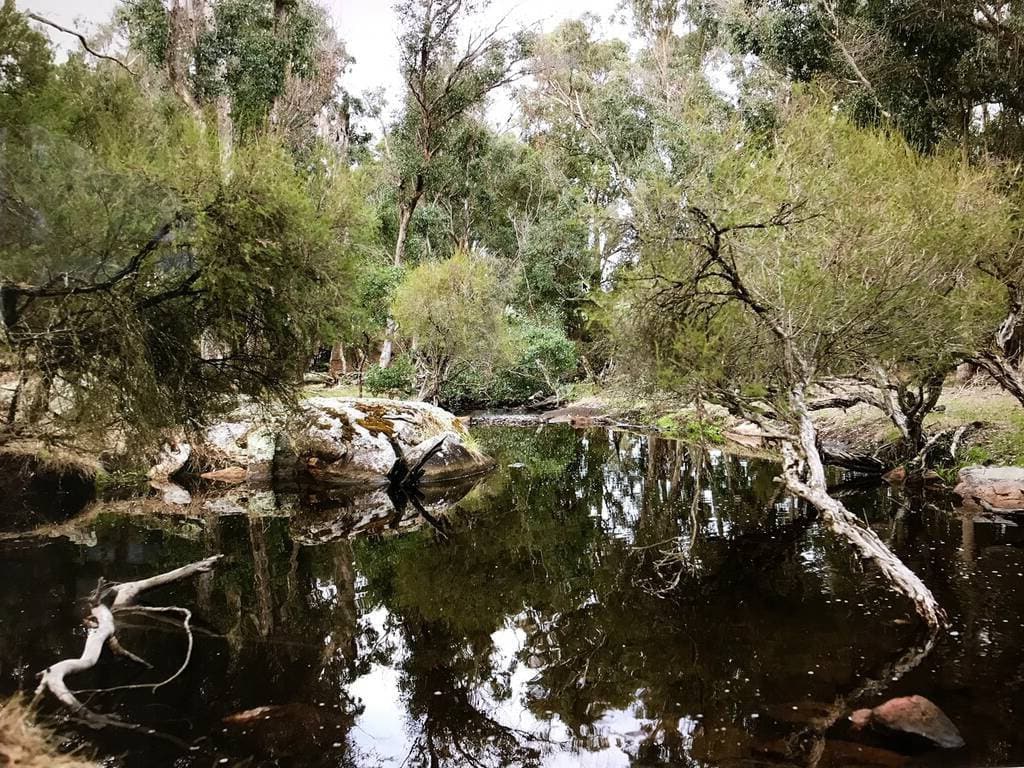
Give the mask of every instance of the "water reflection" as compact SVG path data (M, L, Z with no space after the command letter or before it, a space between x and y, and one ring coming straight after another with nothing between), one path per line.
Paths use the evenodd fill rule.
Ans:
M193 605L206 623L188 674L157 694L96 696L90 704L184 739L195 747L184 752L161 740L106 733L94 738L124 765L209 765L219 759L243 765L351 766L900 765L908 760L882 744L851 735L842 717L847 707L916 692L933 698L961 728L969 747L952 755L914 755L915 764L996 764L1024 760L1024 738L1014 724L1024 703L1022 538L1016 528L963 522L936 500L908 500L879 488L845 487L845 502L869 519L935 591L956 622L956 631L917 665L918 631L908 606L866 572L773 483L776 466L622 432L485 428L476 435L504 468L479 485L421 501L432 523L405 499L340 497L322 490L292 488L261 495L244 490L206 500L197 512L171 517L103 511L73 529L72 538L2 543L0 665L3 692L31 686L34 672L82 647L74 603L102 576L118 579L147 575L218 550L229 555L226 568L159 599ZM122 639L162 669L176 667L185 641L173 627L146 624ZM111 660L75 684L93 688L134 680L138 670Z

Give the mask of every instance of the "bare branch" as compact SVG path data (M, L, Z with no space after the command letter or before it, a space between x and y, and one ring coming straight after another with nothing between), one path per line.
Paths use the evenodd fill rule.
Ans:
M93 49L84 35L72 29L63 26L32 12L24 14L31 19L78 38L83 48L94 57L110 61L116 64L133 76L138 75L123 62L115 57L110 56L99 52Z

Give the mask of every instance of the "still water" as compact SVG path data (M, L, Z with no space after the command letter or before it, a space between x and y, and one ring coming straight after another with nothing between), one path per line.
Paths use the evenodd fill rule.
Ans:
M563 427L481 427L474 434L500 468L473 488L450 489L447 499L428 498L429 521L409 506L396 511L383 493L357 500L315 489L242 490L201 499L179 515L156 514L146 501L102 505L48 537L0 541L0 695L33 688L37 671L82 649L81 601L101 576L116 581L147 576L220 551L228 557L215 573L146 596L149 603L191 606L198 630L192 662L182 676L161 690L83 694L90 707L153 728L154 735L66 730L68 746L86 743L116 766L779 766L1007 765L1024 763L1024 539L1020 527L965 520L945 498L907 498L886 487L853 485L837 476L838 491L930 585L954 622L953 630L923 656L921 630L910 609L777 488L773 463L698 450L656 437ZM846 712L914 692L932 698L958 726L968 745L952 752L917 751L850 730ZM139 617L121 631L122 644L156 665L152 674L110 657L71 683L84 690L161 678L177 669L187 644L179 627Z

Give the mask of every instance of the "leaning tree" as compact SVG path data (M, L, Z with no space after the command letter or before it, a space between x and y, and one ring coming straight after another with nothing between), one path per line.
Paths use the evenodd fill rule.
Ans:
M964 172L944 158L921 158L894 136L859 129L827 107L800 101L770 144L763 147L729 148L717 156L709 155L702 173L681 180L659 172L645 183L635 205L637 250L628 305L635 317L633 337L663 370L683 372L704 394L759 425L783 452L785 487L818 510L827 524L852 544L859 555L877 564L896 589L909 597L929 626L940 627L946 618L928 588L879 539L829 493L821 447L812 414L817 399L834 399L836 381L874 393L896 426L902 424L911 458L927 443L922 420L934 397L889 397L916 378L923 389L955 361L960 324L959 301L969 289L971 254L995 247L1006 231L1006 211L988 175Z

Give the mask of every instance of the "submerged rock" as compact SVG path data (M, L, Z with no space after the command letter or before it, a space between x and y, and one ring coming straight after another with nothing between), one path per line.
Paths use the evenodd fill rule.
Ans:
M442 448L430 457L423 468L423 483L442 482L474 476L490 470L494 463L477 449L464 424L451 413L427 403L368 398L339 398L315 397L304 401L299 417L269 417L250 409L239 409L228 419L209 428L206 434L208 453L220 467L211 474L219 475L222 468L236 467L228 477L236 478L242 467L250 480L255 475L301 473L331 484L373 487L387 486L389 474L401 455L411 467L443 438Z
M989 511L1005 512L1024 511L1024 467L990 466L970 466L961 469L958 475L958 484L953 491L964 500L966 506L980 507Z
M150 487L160 494L162 501L167 504L181 506L190 504L192 500L191 494L186 489L174 482L166 479L162 480L155 479L150 481Z
M873 709L862 709L854 711L849 717L856 729L868 727L884 732L904 734L920 738L944 748L960 748L965 743L957 728L939 708L929 700L919 695L892 699Z

